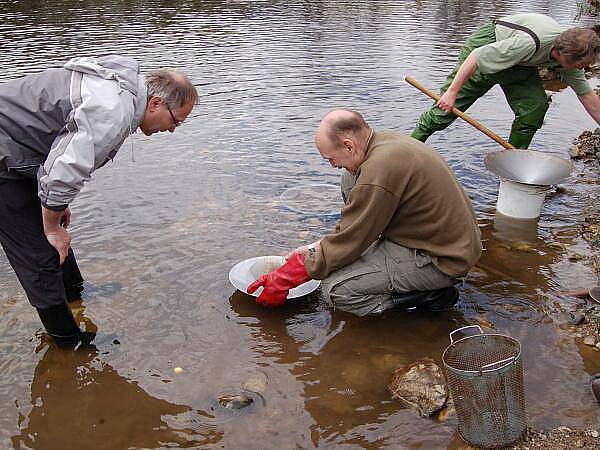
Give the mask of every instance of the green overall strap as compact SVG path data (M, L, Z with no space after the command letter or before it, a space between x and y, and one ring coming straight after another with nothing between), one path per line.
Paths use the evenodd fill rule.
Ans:
M522 31L526 33L531 36L535 44L536 48L536 52L539 51L541 45L538 36L530 29L524 26L500 20L493 20L493 24L499 25L518 30Z

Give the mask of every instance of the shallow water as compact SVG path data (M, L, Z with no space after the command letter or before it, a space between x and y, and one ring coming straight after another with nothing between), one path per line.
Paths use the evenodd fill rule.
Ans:
M527 10L551 14L564 24L571 24L577 8L562 1L423 1L246 1L50 2L12 1L0 11L0 81L60 65L71 56L119 53L135 56L148 69L173 65L188 72L202 95L192 118L173 135L135 136L126 143L113 163L97 172L72 206L73 245L86 279L95 287L77 313L100 332L96 350L65 353L42 343L41 326L3 255L0 259L0 447L47 449L205 448L380 447L435 448L460 446L454 418L442 424L403 408L384 390L394 368L429 355L440 363L450 330L468 324L485 324L522 342L528 417L534 427L598 425L600 414L588 385L589 374L600 369L599 353L579 348L572 337L560 328L553 304L569 303L558 292L596 283L593 272L568 260L569 251L590 252L578 233L585 197L598 196L594 176L565 182L571 193L548 198L538 223L519 226L494 216L498 180L484 169L483 156L499 146L463 122L431 138L430 143L444 155L471 196L482 227L486 252L461 291L461 302L455 312L437 317L396 313L362 320L327 308L315 295L274 311L261 309L231 287L226 274L236 262L256 255L279 254L314 240L335 226L335 198L315 216L280 201L284 190L302 185L337 184L339 173L320 159L312 140L321 115L335 107L350 107L362 112L374 128L409 132L430 100L402 80L408 74L436 89L454 63L456 51L469 32L492 17ZM537 135L531 147L566 157L571 139L595 126L571 92L555 93L544 127ZM513 116L499 89L494 89L469 111L493 130L506 136ZM233 411L218 407L218 394L239 391L245 381L266 376L267 383L247 410Z

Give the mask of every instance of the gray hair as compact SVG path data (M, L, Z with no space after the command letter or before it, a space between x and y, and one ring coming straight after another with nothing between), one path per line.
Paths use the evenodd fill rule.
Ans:
M175 109L190 103L196 103L198 99L198 94L196 88L185 74L175 69L159 69L148 74L145 79L148 99L152 96L160 97L166 104Z
M353 110L345 109L334 111L336 117L331 119L327 133L328 138L335 143L339 143L343 138L349 134L353 136L369 128L369 126L361 114Z
M585 28L570 28L560 34L555 41L554 45L558 52L572 62L580 61L591 58L595 61L600 53L600 38L594 30Z

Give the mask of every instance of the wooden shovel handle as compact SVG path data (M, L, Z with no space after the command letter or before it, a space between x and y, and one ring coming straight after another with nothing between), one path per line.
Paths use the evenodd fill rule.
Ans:
M511 144L463 112L454 107L453 107L451 112L464 120L477 129L507 149L515 149L515 147ZM404 80L436 101L439 101L440 96L430 91L413 78L408 75Z

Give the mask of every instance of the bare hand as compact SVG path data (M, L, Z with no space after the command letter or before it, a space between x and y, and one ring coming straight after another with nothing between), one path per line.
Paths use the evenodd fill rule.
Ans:
M70 235L66 229L62 227L59 227L54 230L46 233L46 237L49 243L56 249L59 254L59 264L62 265L67 257L70 246L71 239Z
M70 245L71 239L70 235L66 229L67 226L69 226L71 213L68 207L64 210L60 211L49 210L42 205L42 215L44 231L46 237L49 243L56 249L59 254L59 260L61 265L63 264L67 256Z
M67 228L70 226L71 215L70 208L68 207L64 210L64 214L61 218L60 221L60 225L66 229Z
M451 112L454 105L456 101L457 94L453 93L451 90L447 90L441 97L437 103L437 106L441 109L446 112Z

